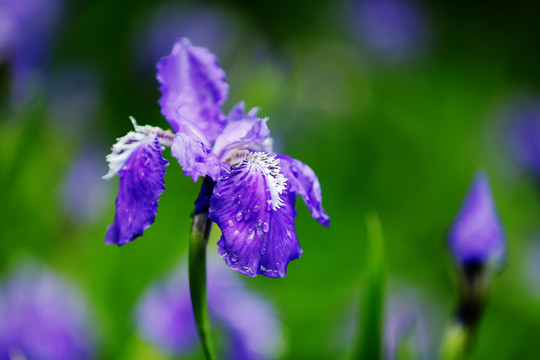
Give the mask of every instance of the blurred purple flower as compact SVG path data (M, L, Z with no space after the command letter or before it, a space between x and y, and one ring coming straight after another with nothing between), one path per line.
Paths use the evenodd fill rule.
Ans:
M0 360L16 358L16 354L27 360L67 360L95 358L96 337L90 319L87 306L75 288L62 278L35 265L30 265L22 268L8 278L4 280L0 286L0 344Z
M101 181L101 175L106 169L102 161L103 155L94 151L84 150L74 160L63 182L59 196L62 205L67 215L75 220L86 222L90 222L95 220L102 214L108 199L112 192L110 184L105 182Z
M49 51L50 39L60 15L62 5L60 0L0 0L0 63L9 63L12 90L10 96L15 101L21 101L34 89L38 70L44 63Z
M369 52L383 62L400 62L415 58L422 54L427 48L430 29L425 13L418 4L408 0L359 0L356 8L357 18L357 28L359 39Z
M210 260L208 270L208 299L209 309L213 324L218 326L228 339L226 348L222 350L223 358L239 360L260 359L275 359L283 349L283 343L281 327L275 310L265 299L248 291L233 273L226 271L222 263ZM186 261L165 279L149 287L139 302L136 313L136 325L143 337L165 353L176 355L186 355L196 347L199 341L194 320L190 297Z
M511 153L517 163L527 171L536 177L540 177L540 97L534 98L520 99L512 101L508 104L500 111L499 116L503 124L504 133L507 138Z
M459 266L463 268L478 265L482 266L487 265L501 266L505 259L506 251L505 234L494 204L487 176L483 172L479 172L476 176L457 217L449 233L449 245L455 259Z
M218 243L218 251L230 268L248 276L284 277L289 262L301 256L302 252L295 231L296 195L301 195L312 216L323 225L329 226L329 218L322 206L322 194L318 178L310 167L288 156L273 154L267 119L257 117L257 108L246 111L244 103L237 104L226 117L221 107L226 100L229 89L224 71L220 68L216 57L205 48L193 46L187 38L177 40L170 55L162 58L157 65L157 77L162 95L159 101L162 113L174 131L166 131L156 127L137 125L132 118L136 130L119 139L108 156L109 172L104 178L110 178L118 173L120 178L114 223L107 229L105 243L122 246L140 236L154 221L158 206L157 201L165 186L163 179L168 162L162 156L163 147L170 146L172 155L177 159L185 174L195 181L202 176L212 180L209 189L209 218L221 228L222 236Z
M413 352L412 358L419 359L431 359L435 357L435 347L437 315L434 306L425 302L416 292L411 291L401 293L391 294L387 300L385 318L384 341L385 359L394 359L398 358L399 350L405 343L409 345L408 350Z
M200 7L190 7L168 4L156 9L150 17L148 24L142 29L142 34L136 37L135 45L138 60L143 68L154 68L154 64L165 54L170 50L170 44L180 37L188 38L195 43L211 49L220 56L226 53L236 43L238 30L237 22L230 14L216 9Z
M384 313L383 347L384 359L390 360L397 359L401 349L406 348L410 358L419 359L431 359L435 358L437 334L439 330L440 315L437 307L414 288L409 287L390 293L386 298ZM358 307L355 303L350 309L345 320L342 325L334 342L334 351L338 352L345 348L351 348L355 340L358 329Z

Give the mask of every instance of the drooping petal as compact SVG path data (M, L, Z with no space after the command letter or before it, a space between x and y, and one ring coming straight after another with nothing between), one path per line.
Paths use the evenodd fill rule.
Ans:
M186 176L191 176L195 183L199 177L209 175L212 179L217 180L219 177L221 170L221 165L214 153L203 143L194 139L189 135L181 133L177 133L173 141L171 149L171 154L176 157Z
M287 179L288 189L292 193L301 195L312 216L323 225L329 227L329 217L322 205L322 194L320 184L316 175L310 167L298 160L285 155L279 155L275 157L280 160L281 171Z
M105 240L105 244L116 244L120 246L132 241L137 237L142 235L143 231L153 223L157 212L159 195L165 190L164 183L165 167L169 164L162 156L162 148L157 137L152 140L143 141L131 154L119 172L120 177L118 195L116 202L116 212L113 224L108 227Z
M503 228L497 213L491 192L487 176L483 173L478 173L468 193L460 211L449 233L449 246L456 260L460 266L466 266L470 264L481 264L492 263L499 266L504 260L506 250L505 237Z
M266 124L267 118L261 119L256 117L257 108L252 109L244 117L244 104L240 103L234 107L229 116L229 120L223 132L216 140L213 150L221 161L226 161L239 149L272 151L270 149L261 149L261 145L268 139L270 132Z
M226 82L226 74L219 66L217 58L207 48L192 46L188 39L184 38L176 41L170 55L162 58L157 64L157 78L161 85L160 89L162 96L159 100L161 111L175 132L181 131L189 134L206 145L210 147L226 125L226 119L220 107L227 98L229 86Z
M289 196L285 188L285 179L279 171L278 160L263 153L251 153L226 176L222 176L216 185L210 203L209 217L222 229L222 236L218 244L218 251L230 268L248 276L255 276L259 274L269 277L285 277L288 262L301 256L302 251L297 240L294 224L296 212L294 208L294 197Z

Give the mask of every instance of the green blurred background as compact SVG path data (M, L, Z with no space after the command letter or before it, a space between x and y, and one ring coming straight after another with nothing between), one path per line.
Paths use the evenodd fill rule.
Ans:
M169 151L166 184L154 225L134 242L121 248L103 245L106 227L113 219L117 180L106 182L99 177L106 173L105 156L116 139L131 129L130 114L140 123L168 127L156 101L160 96L154 70L153 39L164 39L162 56L167 55L176 36L190 35L194 44L207 46L218 55L231 88L225 111L242 99L248 107L259 106L276 140L276 149L308 164L316 171L323 189L323 203L332 220L328 230L312 219L302 202L298 201L297 232L304 255L289 265L287 277L279 279L241 277L248 287L268 297L276 306L282 318L287 346L283 359L332 359L344 356L347 342L341 340L344 324L361 290L366 238L365 217L370 210L378 212L385 235L388 266L388 294L411 289L437 310L434 333L439 333L452 312L456 295L452 264L444 239L477 169L484 169L490 177L494 197L508 237L508 264L493 289L472 359L538 359L540 324L540 273L531 273L530 259L539 230L540 210L533 180L513 163L496 112L516 94L533 93L540 87L540 46L539 7L531 1L472 3L465 1L425 1L412 4L421 11L425 27L404 53L378 52L359 34L357 4L343 1L231 1L185 2L97 0L64 2L51 40L49 56L24 101L3 105L0 128L0 273L7 274L27 258L37 259L76 282L84 293L96 318L101 341L99 354L102 359L146 358L138 353L139 339L133 324L133 309L146 286L173 268L186 254L191 213L200 185L185 177ZM87 155L103 161L66 186L75 160ZM198 33L209 29L204 21L195 21L200 14L212 13L211 23L220 20L227 32L212 30L207 43L197 41ZM165 13L177 27L163 35L157 30ZM214 227L209 252L215 253L220 230ZM182 30L187 19L200 27Z

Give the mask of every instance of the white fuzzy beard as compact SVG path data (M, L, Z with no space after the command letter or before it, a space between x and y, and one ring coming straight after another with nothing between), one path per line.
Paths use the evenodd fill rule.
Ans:
M286 188L286 182L287 180L280 170L279 164L280 160L275 158L275 155L270 155L263 152L250 152L245 156L244 161L247 164L255 166L261 171L266 179L271 198L269 201L272 205L272 209L275 210L284 205L284 203L280 196Z

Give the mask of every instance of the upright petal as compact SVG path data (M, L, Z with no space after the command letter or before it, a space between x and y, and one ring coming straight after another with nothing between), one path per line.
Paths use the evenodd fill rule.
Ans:
M223 132L216 140L213 151L221 161L225 161L231 157L238 149L257 150L261 149L261 145L268 139L270 132L266 124L267 118L261 119L256 117L257 108L254 108L244 115L244 104L240 103L231 110L228 123ZM267 152L271 151L271 147L268 149L263 149Z
M214 153L205 144L200 141L195 140L189 135L181 133L177 133L173 141L171 149L171 154L176 157L186 176L191 176L195 183L199 177L209 175L212 179L216 180L219 178L221 170L221 165Z
M159 196L165 189L164 184L165 167L169 164L162 156L162 148L157 137L153 139L143 140L138 147L132 151L119 173L120 177L118 195L116 202L116 212L113 224L108 227L105 240L105 244L116 244L120 246L132 241L143 233L154 221L158 206L157 204Z
M227 98L229 86L226 82L226 74L219 66L217 58L205 48L191 45L188 39L183 38L176 41L170 55L162 58L157 64L157 78L161 85L160 89L162 96L159 100L161 111L175 132L181 131L189 134L210 147L226 125L226 119L220 107Z
M466 266L469 264L478 264L482 265L489 262L500 265L504 259L506 250L504 231L497 213L491 193L487 176L480 172L476 177L468 193L460 211L449 233L449 244L455 258L460 266Z
M289 196L285 188L285 179L279 171L278 160L263 153L251 153L226 176L222 176L215 186L213 195L210 201L209 217L222 229L222 236L218 243L218 251L230 268L245 275L252 276L263 275L269 277L285 277L288 262L301 256L302 251L299 246L295 231L294 220L296 213L294 206L294 197Z
M320 184L316 175L310 167L298 160L292 158L286 155L279 155L275 157L280 160L281 171L287 179L288 186L288 190L292 193L301 195L312 216L323 225L329 227L329 217L322 205L322 194Z

